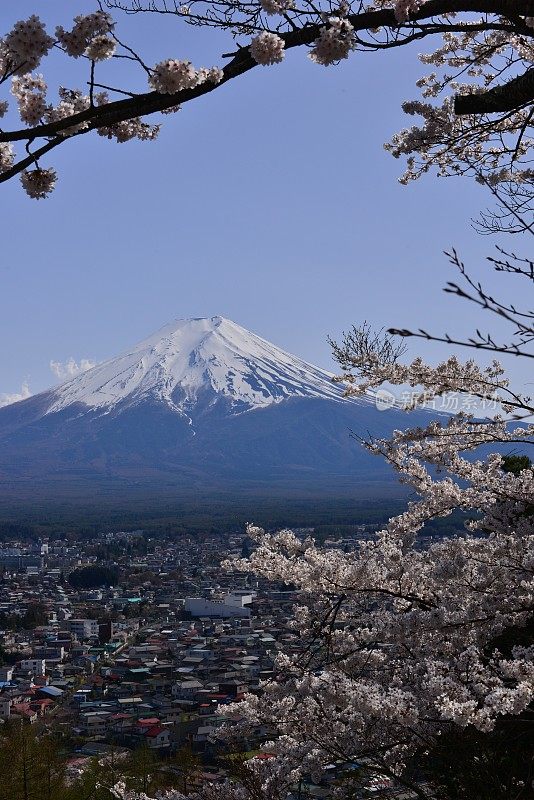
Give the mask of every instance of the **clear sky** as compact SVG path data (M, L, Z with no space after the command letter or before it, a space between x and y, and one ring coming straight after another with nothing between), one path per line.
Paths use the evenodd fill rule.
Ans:
M0 261L0 395L20 392L23 382L35 393L57 382L49 361L102 360L117 354L175 317L224 315L311 362L333 370L327 339L366 319L376 326L422 327L464 333L472 328L472 309L439 291L452 274L441 251L455 245L476 273L496 286L482 260L495 243L474 233L469 221L489 200L482 189L467 180L440 180L430 176L406 188L396 182L404 167L383 150L383 143L397 130L411 123L400 111L401 101L418 95L413 82L425 71L416 58L419 46L385 54L356 54L337 68L314 65L303 50L290 52L282 65L259 67L167 118L157 142L116 144L93 134L66 143L42 162L58 169L58 187L48 201L27 199L17 182L1 185L2 257ZM118 34L141 51L149 64L168 57L189 58L197 66L223 65L221 54L232 49L231 39L218 32L190 28L172 17L119 16ZM0 6L0 31L7 31L16 20L36 12L54 28L57 23L68 26L74 14L94 9L94 4L79 0L3 0ZM59 85L83 88L82 66L55 55L41 66L53 90ZM412 344L411 351L437 358L444 350ZM510 365L519 383L529 380L512 361ZM143 80L134 88L146 90Z

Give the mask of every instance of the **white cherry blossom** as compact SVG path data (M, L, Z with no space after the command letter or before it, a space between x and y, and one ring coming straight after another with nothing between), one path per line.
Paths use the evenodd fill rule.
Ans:
M310 52L310 59L317 63L326 66L336 63L343 59L346 59L355 46L354 31L353 27L348 20L337 17L333 17L328 20L328 26L323 27L318 38L315 42Z
M28 73L13 78L11 91L17 101L20 116L22 121L31 126L38 124L45 114L47 108L46 101L46 94L47 86L42 75L33 75Z
M107 13L103 11L99 11L86 15L79 15L74 18L74 26L70 31L66 31L61 25L56 28L56 36L59 42L65 49L69 56L76 58L82 56L91 45L94 40L109 33L113 30L115 24L111 16Z
M13 166L14 160L14 151L12 145L8 143L0 143L0 173L4 172L8 170Z
M46 33L44 25L38 16L32 15L26 20L18 21L4 39L3 46L4 51L3 58L8 61L14 74L24 74L30 72L38 67L43 57L47 55L55 41Z
M54 169L50 168L38 168L30 170L25 170L21 175L21 183L28 196L34 199L43 199L53 191L57 179L57 175Z
M256 63L264 66L279 63L284 59L284 40L276 34L264 31L252 39L250 46L250 54Z
M94 61L103 61L107 60L113 56L116 50L116 42L108 36L104 34L100 34L92 39L85 50L85 55L90 59Z
M262 9L269 15L282 14L292 8L293 8L294 4L293 0L260 0L260 4Z
M153 69L149 82L153 89L163 94L174 94L183 89L191 89L198 85L201 81L201 77L199 73L189 61L178 60L174 59L168 59L157 64Z

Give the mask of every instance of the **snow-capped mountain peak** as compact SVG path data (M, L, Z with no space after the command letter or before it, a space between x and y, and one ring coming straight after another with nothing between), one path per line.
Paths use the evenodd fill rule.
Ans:
M166 507L178 497L192 501L195 508L218 497L251 499L264 496L312 501L325 496L339 498L357 489L366 499L381 486L391 492L392 475L376 458L353 442L349 432L382 438L407 425L405 413L392 407L384 414L371 396L349 400L329 373L295 357L223 317L174 321L126 352L96 366L47 391L0 409L0 500L42 499L86 503L90 497L102 499L102 503L145 502L160 498ZM414 411L410 423L427 425L427 413Z
M269 406L291 397L313 397L341 401L343 397L342 389L331 381L331 374L299 359L231 321L219 316L178 320L168 324L129 351L96 366L52 390L48 415L76 404L105 412L119 406L128 406L151 399L165 404L177 412L189 415L199 399L211 403L223 398L238 412Z

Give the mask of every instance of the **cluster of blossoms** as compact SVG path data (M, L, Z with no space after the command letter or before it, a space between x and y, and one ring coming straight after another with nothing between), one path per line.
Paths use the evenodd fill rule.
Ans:
M415 13L423 3L423 0L396 0L394 9L396 18L399 23L409 21L410 15Z
M80 90L70 89L61 86L58 93L60 101L55 107L50 105L47 109L45 118L48 123L52 123L61 120L66 119L72 116L88 109L91 105L90 96L83 94ZM89 126L87 122L82 122L62 129L61 135L68 136L85 129ZM94 99L95 103L98 104L108 97L105 93L96 93Z
M528 467L516 474L505 472L500 454L475 463L461 456L461 451L475 448L485 441L533 441L534 426L509 431L502 421L482 428L468 419L454 418L446 427L434 422L427 429L408 431L374 445L374 452L381 452L420 496L404 513L392 519L373 541L362 542L354 553L325 550L287 530L273 536L251 527L247 533L259 543L250 559L231 563L231 568L296 585L301 592L292 627L299 640L309 641L308 658L280 653L275 666L276 678L264 684L261 696L250 695L234 709L243 729L260 722L281 734L264 749L275 757L265 763L278 783L285 777L285 787L310 774L317 780L333 758L352 762L365 753L370 772L402 782L406 765L424 740L427 748L452 726L490 732L502 715L522 715L534 699L534 646L498 647L499 636L510 630L520 631L532 618L534 603L534 520L530 512L534 495L534 470ZM450 515L455 508L477 513L477 536L459 535L422 549L417 546L417 535L429 519ZM448 476L436 481L424 463L447 467ZM229 786L226 796L238 799L242 788ZM286 796L268 791L269 783L264 778L265 798ZM348 786L346 795L341 787L335 797L352 797L353 788Z
M198 71L200 79L200 83L208 82L216 85L222 82L224 78L224 74L223 70L217 67L213 67L209 68L200 68Z
M325 66L331 65L347 58L355 46L354 28L348 20L337 17L332 17L328 19L328 25L322 28L319 36L314 43L309 55L314 62Z
M401 178L401 183L407 183L434 169L439 176L470 175L493 190L500 210L494 218L497 230L520 230L531 213L534 181L528 158L534 141L531 133L530 106L520 106L501 114L490 112L458 115L455 99L445 94L447 89L452 90L456 97L475 96L498 88L498 84L517 75L517 67L528 69L534 57L534 45L531 37L495 30L480 31L474 22L474 30L455 33L447 31L443 34L441 46L419 57L423 64L433 66L436 70L418 82L425 97L443 97L440 104L412 102L403 105L406 114L423 116L422 124L398 132L386 147L396 157L407 155L407 170ZM471 82L458 82L459 75L468 77Z
M57 175L54 169L50 168L37 168L32 170L26 170L21 173L21 183L28 196L34 199L42 199L52 192L55 186L57 179Z
M0 44L0 62L1 71L7 71L13 74L22 74L32 71L38 67L43 57L47 55L55 41L47 34L43 24L38 16L33 15L27 20L18 21Z
M294 4L293 0L260 0L260 4L263 11L269 15L282 14L293 8Z
M132 119L119 122L97 128L98 135L109 139L113 139L118 143L124 143L135 139L141 141L152 141L156 139L159 133L160 126L147 123L139 118ZM107 95L102 92L97 101L104 105L108 100Z
M409 364L396 363L392 364L382 364L378 355L371 353L366 355L356 354L343 363L344 375L336 380L348 383L346 392L347 396L360 396L366 394L368 390L378 388L385 382L399 386L406 384L424 387L419 391L411 392L404 405L405 410L411 410L449 392L459 392L485 399L497 399L499 390L507 389L508 381L501 366L496 362L482 369L472 358L463 363L454 355L436 366L428 365L419 356Z
M90 43L85 50L85 55L92 60L96 62L107 60L113 56L116 50L116 44L114 40L107 36L102 34L95 37Z
M21 76L14 77L12 81L11 93L13 94L17 101L20 116L23 122L31 126L37 125L41 120L47 111L46 96L47 85L42 75L33 75L28 73Z
M151 125L143 121L139 118L134 118L129 120L116 123L106 126L101 126L96 130L99 135L109 139L113 139L118 143L124 143L136 139L140 141L152 141L156 139L159 133L160 125Z
M68 55L75 58L85 55L96 60L112 57L114 50L114 42L108 35L113 29L115 24L112 18L107 12L98 11L91 14L74 17L74 25L71 31L67 31L61 26L56 27L56 36L59 42L65 49Z
M173 94L185 89L191 89L198 85L199 81L197 72L193 65L188 61L169 59L159 63L155 66L149 79L149 83L154 90L164 94Z
M196 69L189 61L172 59L168 59L159 63L153 68L149 81L150 86L156 91L162 94L174 94L185 89L191 89L205 82L216 84L221 82L224 76L223 71L217 67Z
M85 110L90 107L90 97L77 90L72 90L60 87L58 92L60 100L56 107L46 103L47 86L42 75L27 74L22 76L13 78L11 91L17 101L21 120L32 127L43 121L50 123L65 119ZM61 130L62 135L70 135L88 126L86 122ZM96 99L106 96L98 92Z
M249 48L251 56L258 65L272 65L276 63L280 63L284 58L284 50L285 44L283 39L280 36L263 30L260 34L253 38Z
M393 136L391 142L385 144L385 148L396 158L407 154L407 170L400 180L404 185L432 167L437 164L439 174L445 175L451 160L448 146L444 143L449 142L458 126L454 113L452 100L448 97L441 106L437 106L419 101L407 101L403 103L403 111L409 115L418 115L423 117L424 123L420 126L413 126L399 132ZM415 156L416 152L421 158L420 164L416 167ZM436 151L440 154L437 158Z
M14 153L12 145L9 143L0 143L0 173L4 172L8 170L13 166L14 160Z

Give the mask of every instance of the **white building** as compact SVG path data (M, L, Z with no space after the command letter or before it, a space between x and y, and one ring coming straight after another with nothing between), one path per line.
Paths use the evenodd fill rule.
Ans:
M223 601L228 605L235 607L243 608L251 604L257 593L249 590L236 590L223 596Z
M99 633L99 626L97 620L89 619L70 619L66 621L68 630L80 641L94 637L98 637Z
M45 675L46 667L46 663L45 659L41 658L37 658L35 659L25 659L21 661L21 669L24 671L31 671L35 677L42 677Z
M243 592L239 591L222 595L221 599L208 599L196 597L186 598L184 608L188 612L194 617L250 617L250 607L246 607L252 603L255 593L253 592Z

